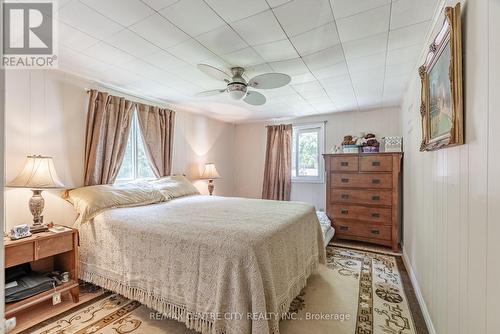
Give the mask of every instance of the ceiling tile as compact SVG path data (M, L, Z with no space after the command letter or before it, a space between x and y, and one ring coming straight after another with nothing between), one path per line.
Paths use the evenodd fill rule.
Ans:
M185 66L189 64L172 55L162 50L151 55L145 56L143 60L151 64L167 71L172 69L172 68Z
M407 47L417 45L422 45L423 42L428 31L429 25L429 21L402 28L395 30L390 30L389 35L388 50L393 50Z
M191 38L163 17L158 14L154 14L130 27L129 29L161 48L167 49Z
M304 33L298 35L290 39L292 43L295 47L301 56L308 55L327 48L337 44L340 42L336 27L334 23L327 23L327 24Z
M281 61L268 63L276 72L284 73L291 76L296 75L302 75L310 72L309 70L301 58L292 59Z
M268 10L259 14L251 16L242 20L232 23L231 25L242 37L248 44L253 45L262 44L285 39L286 36L273 14L271 10Z
M224 54L228 53L245 48L247 45L229 26L225 25L209 32L200 35L195 38L213 52L217 54Z
M387 47L388 37L388 31L380 34L371 36L366 38L350 41L343 43L344 50L346 59L366 56L378 53L385 51Z
M346 87L352 87L351 79L349 75L347 74L343 74L345 75L341 75L320 79L319 80L322 86L329 92L338 89L342 89Z
M392 65L386 67L386 78L388 77L401 76L405 75L408 76L414 69L416 64L413 62L409 62L407 63L403 63ZM416 69L414 73L417 73Z
M333 17L329 2L329 0L294 0L274 9L275 14L283 27L289 36L294 36L308 31L329 22L333 21Z
M274 8L281 5L285 4L285 3L293 1L294 0L267 0L267 3L273 8Z
M130 61L135 57L103 42L99 42L99 43L83 51L87 55L94 58L107 63L115 65L120 65Z
M358 14L337 20L337 25L340 38L342 42L345 42L358 39L385 32L389 30L390 5L380 7Z
M180 0L140 0L143 2L154 9L154 10L159 11L164 8L169 6L179 1Z
M95 38L102 39L124 29L123 27L78 1L73 1L64 6L58 13L58 19L63 22L84 32Z
M299 84L293 85L292 84L293 89L295 89L299 94L303 92L323 90L323 88L319 82L317 81L313 81L309 82Z
M434 14L434 12L439 1L435 0L421 0L417 1L411 0L396 0L398 1L393 1L392 5L390 30L396 29L425 21L431 20Z
M126 29L106 38L105 41L113 46L118 48L124 51L137 57L142 57L159 51L160 49L151 43L145 40L133 32L127 29Z
M303 59L307 66L312 70L318 69L333 65L337 63L341 62L345 60L342 48L339 44L319 52L303 57Z
M372 69L380 69L385 67L386 57L386 51L380 53L369 56L363 57L352 58L347 60L347 62L350 73L360 72Z
M337 0L330 0L332 4L333 12L336 19L354 15L365 11L386 5L390 4L391 0Z
M103 15L125 26L128 26L154 13L154 11L143 3L136 0L105 0L107 1L99 0L80 0L80 1L96 10Z
M128 68L132 72L139 74L149 79L154 80L158 82L167 82L169 77L169 73L163 70L158 67L148 63L146 61L136 58L131 61L124 64L123 67Z
M387 65L395 65L403 63L412 62L416 63L419 58L420 54L422 50L422 45L416 45L409 47L393 50L388 52L387 57Z
M361 71L351 72L350 75L352 83L355 84L359 85L364 83L373 81L376 82L383 82L384 80L385 72L385 68L383 67L376 67L363 71Z
M190 39L173 47L169 49L169 52L180 59L192 64L196 64L205 59L212 57L213 53L208 50L197 41L193 39Z
M313 81L316 81L316 77L309 72L306 72L308 73L293 75L291 77L291 83L292 85L305 83Z
M224 25L226 23L202 0L180 0L180 1L160 11L160 13L169 19L173 23L185 32L192 36L196 36Z
M320 68L311 70L311 71L315 76L318 80L323 79L325 79L331 77L335 77L343 75L348 75L348 69L347 64L344 60L340 62L335 64Z
M72 27L61 22L60 21L58 26L59 36L59 44L67 46L77 51L81 51L97 43L98 40L85 33L78 30Z
M300 95L310 103L311 103L311 100L319 101L322 103L327 102L331 102L331 101L325 91L322 87L319 87L321 88L302 91L299 92Z
M256 46L253 48L268 62L270 62L296 58L299 56L293 47L289 40L283 40L281 41L273 42Z
M262 57L256 52L251 48L249 47L244 49L233 52L222 56L226 62L233 66L241 66L245 67L263 63L264 61Z
M206 0L209 5L227 22L231 22L239 20L258 13L268 9L270 9L265 0L238 1L230 0Z

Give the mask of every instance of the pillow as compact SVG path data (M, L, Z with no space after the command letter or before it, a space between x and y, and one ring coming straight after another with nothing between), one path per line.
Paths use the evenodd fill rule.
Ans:
M100 185L90 186L69 190L63 193L63 197L73 205L79 215L77 222L82 223L87 221L93 218L102 212L109 209L115 208L137 206L151 204L161 202L165 200L164 196L153 186L146 182L140 182L136 183L131 183L108 185Z
M184 176L180 175L175 175L162 178L149 182L164 195L167 200L189 195L198 195L200 194L196 187L188 180Z

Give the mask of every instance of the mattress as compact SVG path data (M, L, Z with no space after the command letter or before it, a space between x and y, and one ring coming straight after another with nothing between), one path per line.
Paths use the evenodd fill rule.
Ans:
M80 237L80 275L82 279L136 300L169 317L185 323L187 327L202 333L251 333L258 334L279 333L279 320L287 312L292 301L306 285L306 280L325 259L323 233L313 206L304 203L207 196L189 196L163 203L139 207L112 209L100 214L91 221L79 225Z

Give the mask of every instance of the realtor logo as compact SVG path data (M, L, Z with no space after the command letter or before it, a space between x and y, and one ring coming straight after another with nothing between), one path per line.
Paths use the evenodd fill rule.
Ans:
M56 66L57 57L54 53L55 48L54 9L54 3L50 1L45 1L41 2L3 2L3 54L2 65L7 68L52 68Z

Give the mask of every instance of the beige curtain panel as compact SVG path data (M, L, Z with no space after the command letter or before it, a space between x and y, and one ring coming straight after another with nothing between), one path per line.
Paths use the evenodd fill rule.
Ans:
M141 132L145 148L146 153L152 169L157 178L170 175L171 171L173 137L175 112L167 109L141 104L137 104L137 113Z
M267 126L267 141L265 167L263 188L262 195L262 199L281 200L289 201L291 189L291 158L292 124L281 125L271 126Z
M94 90L89 90L89 98L86 133L85 156L85 177L84 181L85 185L110 184L114 182L118 173L123 160L130 130L134 103L121 97L113 96L107 93Z

